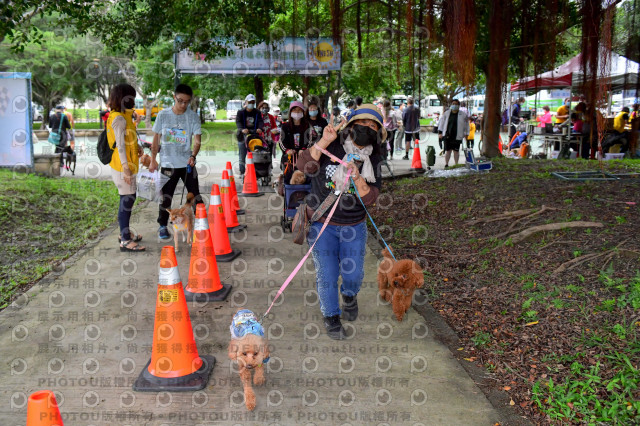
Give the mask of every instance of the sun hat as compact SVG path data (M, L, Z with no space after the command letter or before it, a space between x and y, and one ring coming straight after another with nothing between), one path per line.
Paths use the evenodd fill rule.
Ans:
M290 103L289 110L290 112L294 107L298 107L302 109L304 112L306 109L301 101L293 101Z
M347 127L357 120L364 119L370 119L376 122L381 130L381 142L387 139L387 132L383 125L383 119L380 111L378 107L372 104L362 104L362 105L350 113L347 119Z

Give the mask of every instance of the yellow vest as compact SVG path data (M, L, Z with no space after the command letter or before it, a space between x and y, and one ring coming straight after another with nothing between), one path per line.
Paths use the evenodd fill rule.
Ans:
M115 134L112 125L114 119L119 116L123 116L126 122L125 137L125 147L128 163L131 174L136 174L138 170L139 157L138 154L138 143L136 129L132 119L133 110L129 109L122 113L114 111L110 111L106 126L109 146L113 146L115 140ZM112 159L110 165L115 171L122 171L122 166L117 147L113 151Z

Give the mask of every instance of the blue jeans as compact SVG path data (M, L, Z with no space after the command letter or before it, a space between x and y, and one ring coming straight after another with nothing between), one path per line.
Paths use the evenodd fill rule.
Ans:
M342 284L339 292L347 296L354 296L358 294L364 275L364 260L366 249L367 233L366 222L351 226L344 226L328 225L312 251L316 272L317 289L319 297L321 311L324 317L329 317L341 314L339 303L338 285L338 278L342 275ZM311 226L307 239L310 246L315 242L323 224L315 221Z

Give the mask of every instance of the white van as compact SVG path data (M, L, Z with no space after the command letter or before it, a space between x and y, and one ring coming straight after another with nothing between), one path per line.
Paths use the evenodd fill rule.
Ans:
M442 114L443 112L443 108L440 100L437 95L429 95L421 100L421 118L433 118L435 115L435 113Z
M390 100L392 108L396 109L397 111L402 104L406 104L407 102L408 97L405 95L393 95Z
M229 100L227 103L226 109L227 113L227 119L231 120L235 120L236 119L237 111L243 108L244 101L242 100Z

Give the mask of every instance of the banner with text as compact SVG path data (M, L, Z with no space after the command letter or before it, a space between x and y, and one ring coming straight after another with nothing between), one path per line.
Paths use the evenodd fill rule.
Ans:
M31 114L31 73L0 72L0 130L0 167L7 167L19 165L32 167L33 163L33 155Z

